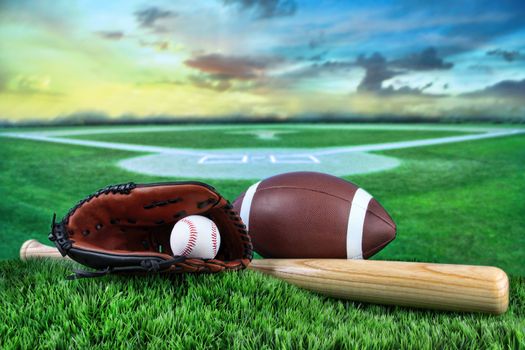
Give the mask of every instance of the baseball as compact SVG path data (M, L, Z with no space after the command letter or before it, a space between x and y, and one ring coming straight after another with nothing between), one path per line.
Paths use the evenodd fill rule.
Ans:
M173 228L170 238L170 245L174 256L183 256L191 258L212 259L216 256L220 246L221 239L219 231L217 227L213 221L203 216L195 215L190 215L178 221Z

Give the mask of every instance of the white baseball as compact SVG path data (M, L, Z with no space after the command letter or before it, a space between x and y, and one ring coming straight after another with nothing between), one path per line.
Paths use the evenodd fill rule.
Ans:
M190 215L178 221L173 228L170 238L170 245L174 256L185 256L191 258L213 259L216 256L220 246L221 239L219 231L217 227L213 221L203 216L195 215Z

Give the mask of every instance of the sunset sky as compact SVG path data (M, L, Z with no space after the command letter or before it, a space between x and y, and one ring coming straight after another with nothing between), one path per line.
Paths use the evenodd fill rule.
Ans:
M345 115L480 116L524 117L525 113L525 2L521 1L317 1L271 0L143 1L94 1L90 0L20 1L0 0L0 119L16 120L33 119L51 119L79 113L97 113L114 117L130 114L140 117L161 115L210 117L235 115L289 117L329 113Z

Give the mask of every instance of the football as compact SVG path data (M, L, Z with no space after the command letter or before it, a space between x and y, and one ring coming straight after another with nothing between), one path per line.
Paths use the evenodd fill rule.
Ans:
M233 202L233 206L240 215L247 227L252 240L255 251L265 258L331 258L366 259L375 254L395 238L396 226L392 219L382 206L367 192L350 182L331 175L314 172L292 172L274 176L253 184Z

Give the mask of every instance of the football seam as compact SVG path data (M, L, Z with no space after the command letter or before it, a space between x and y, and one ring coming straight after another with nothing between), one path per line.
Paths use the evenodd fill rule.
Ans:
M396 238L397 233L397 231L391 239L376 246L371 249L370 249L362 254L362 255L364 259L364 256L369 254L369 253L373 252L374 254L379 252L380 250L391 242Z
M384 218L373 211L367 208L367 212L369 212L375 216L376 217L380 219L386 224L395 229L396 229L396 227L394 223L393 225ZM393 221L390 217L391 222L393 222Z

